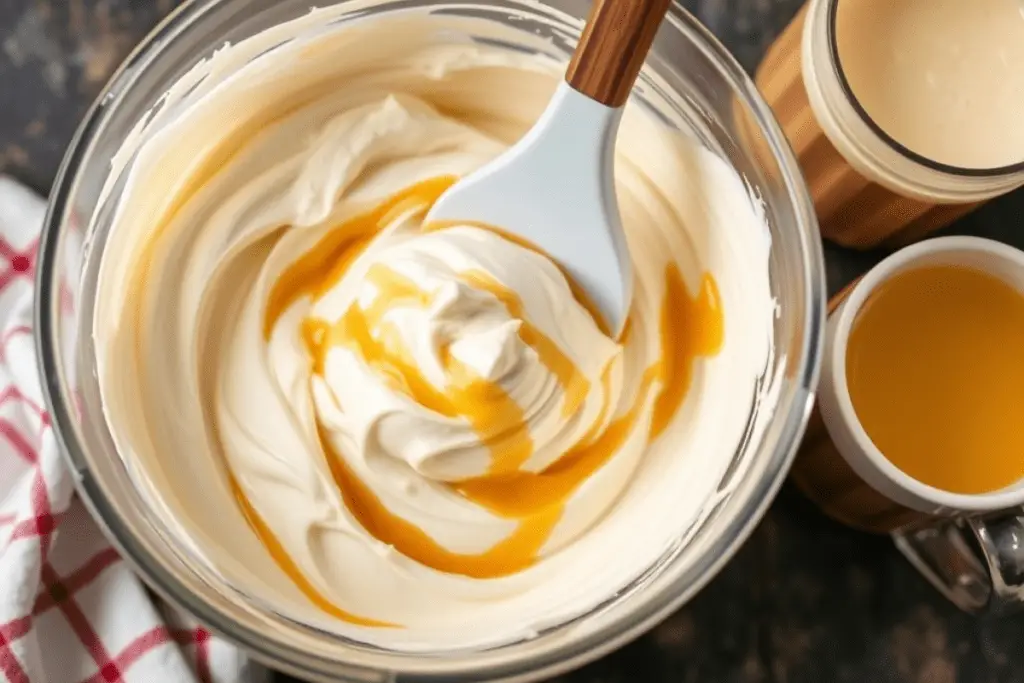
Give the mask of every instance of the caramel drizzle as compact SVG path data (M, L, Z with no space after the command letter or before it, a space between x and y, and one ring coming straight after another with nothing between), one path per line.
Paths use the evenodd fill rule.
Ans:
M447 550L416 525L392 513L332 448L326 433L319 434L333 478L347 507L367 532L405 556L438 571L484 579L507 576L532 567L560 519L571 496L619 451L636 429L653 391L656 395L648 439L653 442L671 422L690 389L696 358L716 355L723 343L724 321L714 278L705 274L698 297L691 297L676 265L667 266L661 317L662 360L646 370L633 406L610 420L613 364L608 365L601 377L602 404L598 416L580 443L542 473L521 472L534 450L524 412L498 383L484 379L442 347L438 353L446 384L439 389L422 373L396 327L383 318L396 306L428 308L436 296L390 268L376 263L366 275L379 292L367 309L354 304L335 322L307 318L301 329L314 373L322 374L331 348L345 348L356 354L393 388L424 407L446 417L466 419L493 456L487 475L450 485L459 495L499 516L519 522L514 532L487 551L479 554L460 554ZM455 181L440 177L414 185L373 210L336 228L282 274L273 287L267 306L263 330L268 337L284 311L302 297L317 298L335 286L369 242L400 211L428 208ZM580 409L591 391L590 383L558 345L525 320L524 306L518 295L484 272L472 271L458 275L463 282L491 294L506 307L512 317L523 321L518 334L558 381L564 392L563 415L570 416ZM240 504L265 545L308 596L308 584L238 489ZM322 599L312 601L333 616L361 625L384 626L340 611ZM627 344L633 328L629 320L620 341ZM575 288L573 293L580 302L587 301ZM535 247L515 238L515 242L536 251Z
M440 349L440 358L447 382L443 390L434 386L418 367L397 329L382 319L387 311L398 305L427 307L433 300L435 294L421 291L411 281L383 265L376 264L368 274L378 287L378 296L367 310L354 303L335 324L328 327L321 347L311 349L315 367L323 368L328 350L335 347L347 348L415 402L443 416L465 418L492 454L491 473L515 472L532 455L533 445L523 410L500 384L486 380L451 354L448 348Z
M389 199L376 208L349 221L330 233L286 270L278 279L270 294L264 320L264 333L268 338L280 316L302 296L320 296L336 284L377 233L400 213L430 206L456 181L454 177L438 177L415 185ZM341 621L364 627L395 628L399 625L360 616L342 609L323 596L301 570L266 523L259 515L235 478L230 476L230 486L243 515L274 561L311 603L327 614ZM313 348L323 343L325 330L307 322L302 331L308 347ZM316 370L322 373L322 366Z
M645 373L635 404L625 413L611 422L603 432L597 434L610 408L611 370L610 366L603 376L604 400L601 410L603 416L598 417L590 431L577 446L541 473L516 472L496 477L483 477L455 484L454 488L467 499L502 517L530 521L541 511L557 510L560 517L568 500L582 484L611 459L633 432L658 374L655 367Z
M318 297L335 286L377 233L400 213L416 209L426 210L448 189L455 183L456 177L443 176L418 183L394 195L372 210L349 220L330 232L279 276L269 295L264 317L264 335L268 339L276 323L286 310L302 297Z
M690 296L678 267L673 263L666 268L665 287L666 292L661 314L661 337L662 359L659 375L662 390L656 402L650 432L650 440L656 440L671 423L688 393L693 379L694 361L700 357L712 357L720 351L724 340L724 318L716 282L710 274L703 275L700 292L695 299Z
M397 627L398 625L359 616L340 608L323 596L305 576L270 529L256 511L234 476L230 476L230 486L246 520L278 566L293 582L296 586L314 605L327 614L342 621L361 626L382 628Z
M296 99L291 106L252 116L210 148L204 149L198 158L190 160L188 178L163 207L149 237L141 246L131 280L132 297L126 302L136 320L143 320L145 297L158 248L165 239L168 227L193 197L237 156L247 142L259 131L282 120L322 95L323 87L308 92L305 97ZM325 613L345 622L368 627L392 627L396 625L355 615L340 608L325 598L305 576L264 521L257 513L236 479L230 476L230 487L244 517L273 560L311 602ZM453 177L434 178L410 190L419 190L429 206L457 179ZM381 219L387 216L389 211L400 207L406 196L400 196L367 215L367 221L376 216L377 211L384 209ZM139 335L134 344L135 361L140 369L146 367L142 360L142 339ZM171 158L171 165L186 165L179 159ZM277 302L281 309L277 316L287 308L287 302ZM335 270L343 272L340 260L336 264ZM375 231L366 230L367 237ZM342 241L349 247L358 246ZM324 286L331 280L324 278Z
M521 236L492 225L468 220L459 221L434 221L423 226L422 232L434 232L455 227L468 226L491 232L518 246L550 260L550 256L534 244ZM602 313L582 288L562 265L556 262L554 264L563 276L575 301L584 308L601 331L607 336L611 336L610 328ZM627 317L626 328L631 323Z
M561 510L557 508L541 511L531 516L528 522L521 523L513 533L482 554L460 554L447 550L416 525L392 513L345 462L344 457L330 450L325 433L320 435L334 479L346 505L366 531L382 542L393 546L399 553L435 570L480 579L493 579L517 573L530 567L561 516Z

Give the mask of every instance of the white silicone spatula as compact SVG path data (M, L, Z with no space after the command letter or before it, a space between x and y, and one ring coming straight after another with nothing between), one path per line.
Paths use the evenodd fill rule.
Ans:
M609 331L617 335L626 321L632 296L632 271L614 186L614 146L623 109L671 0L595 0L586 26L563 81L535 126L510 150L480 170L461 180L440 198L428 216L428 221L464 221L488 224L529 241L555 259L584 290L603 317Z

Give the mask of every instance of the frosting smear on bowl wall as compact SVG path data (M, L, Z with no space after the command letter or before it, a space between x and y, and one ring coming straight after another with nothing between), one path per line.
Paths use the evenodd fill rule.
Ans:
M626 110L617 150L617 191L637 280L629 322L621 338L610 338L559 266L532 246L509 239L498 226L426 224L429 207L458 179L494 158L526 131L546 104L565 67L550 60L456 38L473 21L411 11L331 29L332 9L319 11L222 50L184 76L121 150L126 183L103 257L94 330L107 418L121 455L168 533L250 599L310 625L382 647L423 652L489 646L522 639L592 610L652 566L706 514L749 427L750 406L766 396L775 305L769 288L768 234L760 206L738 174L715 153L633 105Z

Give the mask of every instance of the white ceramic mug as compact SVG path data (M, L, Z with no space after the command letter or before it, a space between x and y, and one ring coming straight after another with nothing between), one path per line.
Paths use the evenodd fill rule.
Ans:
M1024 479L1000 491L976 495L952 493L928 485L909 476L890 462L871 440L855 413L847 384L846 369L847 345L852 326L866 300L879 286L897 274L922 267L948 264L976 268L999 278L1024 293L1024 252L988 239L970 237L948 237L929 240L904 249L886 259L831 302L817 408L792 474L797 485L829 515L847 524L867 531L892 532L899 548L930 581L961 608L974 612L1024 606ZM1021 387L1021 406L1024 415L1024 391Z

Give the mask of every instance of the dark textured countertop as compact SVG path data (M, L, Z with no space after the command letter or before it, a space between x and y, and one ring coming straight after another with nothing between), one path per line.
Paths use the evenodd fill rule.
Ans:
M645 637L614 654L560 680L575 683L613 683L619 681L663 681L675 683L1024 683L1024 617L987 622L968 617L949 605L909 567L887 539L856 534L825 519L795 491L786 487L750 541L727 567L695 600ZM80 117L122 57L176 3L172 0L0 0L0 169L46 193ZM772 39L798 9L801 0L687 0L683 3L716 33L750 71ZM956 225L949 232L981 234L1024 246L1024 190L995 201ZM856 254L826 245L830 291L834 292L876 261L881 254Z

